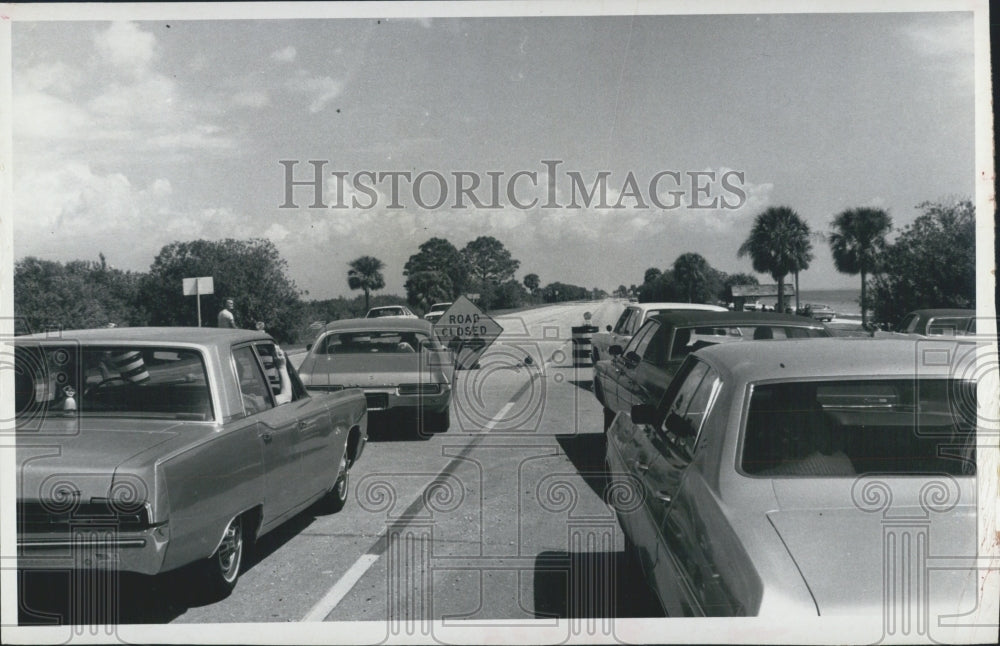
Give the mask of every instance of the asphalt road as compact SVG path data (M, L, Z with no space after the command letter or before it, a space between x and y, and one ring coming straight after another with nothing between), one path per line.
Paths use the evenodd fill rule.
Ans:
M350 500L341 513L325 515L311 508L259 541L232 596L221 601L204 600L185 569L159 578L55 573L22 577L21 621L31 623L151 623L191 623L366 621L367 638L429 635L426 620L438 620L436 631L446 630L455 619L482 626L528 620L568 618L572 621L553 623L545 641L582 633L610 635L611 623L592 618L656 616L657 608L634 565L623 552L623 537L611 508L604 500L604 441L601 410L590 391L592 367L574 368L570 327L583 324L584 311L592 311L594 326L614 323L625 304L608 300L600 303L555 305L497 318L505 332L480 360L480 369L457 372L450 431L420 439L412 419L372 416L369 446L352 472ZM301 361L302 354L289 355L294 364Z

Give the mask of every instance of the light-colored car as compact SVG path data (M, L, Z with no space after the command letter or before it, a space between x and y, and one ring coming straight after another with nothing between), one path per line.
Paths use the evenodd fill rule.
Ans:
M592 353L594 363L609 356L607 350L613 345L625 346L640 327L652 316L662 313L691 310L706 311L728 311L722 306L694 303L651 302L649 303L635 303L627 305L614 325L607 325L604 331L593 334L591 339Z
M413 312L406 307L401 305L394 305L390 306L383 306L370 308L364 317L369 319L376 318L398 317L407 318L418 318Z
M961 615L981 602L974 562L977 553L976 434L976 371L961 367L974 344L943 340L878 340L867 338L830 338L801 343L753 342L715 345L689 355L659 404L640 404L617 416L607 435L607 459L619 520L657 597L668 616L767 616L783 621L806 616L848 615L899 618ZM964 565L927 572L935 555L968 559ZM900 605L900 593L911 601Z
M689 354L709 345L761 339L814 339L832 336L822 324L807 318L775 313L695 311L689 310L658 314L649 319L624 348L616 345L609 348L609 357L596 363L594 369L594 393L603 408L605 430L609 426L617 413L630 410L633 405L640 403L655 403L659 401L681 363Z
M405 409L419 413L422 435L447 430L450 424L450 406L454 373L454 357L451 351L441 345L433 333L432 325L425 320L404 318L380 318L376 319L351 319L336 321L326 325L308 351L299 369L299 373L306 388L312 391L335 391L347 388L359 388L364 391L369 412Z
M807 303L802 306L804 311L809 313L808 315L817 320L828 322L833 320L837 314L834 310L827 305L814 303Z
M429 311L425 314L424 319L432 323L436 323L452 304L450 301L445 303L436 303L432 305Z
M17 567L22 569L107 568L153 575L196 563L210 591L225 596L236 584L247 546L325 496L328 510L338 511L347 500L349 472L363 451L367 436L367 412L362 392L353 389L332 395L309 394L289 364L287 383L276 368L276 346L268 335L254 331L199 328L121 328L62 332L58 337L39 335L15 338L17 431ZM284 382L292 399L282 404L276 393Z

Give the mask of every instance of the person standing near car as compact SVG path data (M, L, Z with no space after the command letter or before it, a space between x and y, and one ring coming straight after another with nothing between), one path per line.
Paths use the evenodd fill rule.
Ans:
M235 319L232 310L234 307L234 302L232 298L227 298L225 301L225 306L218 314L218 328L236 328Z

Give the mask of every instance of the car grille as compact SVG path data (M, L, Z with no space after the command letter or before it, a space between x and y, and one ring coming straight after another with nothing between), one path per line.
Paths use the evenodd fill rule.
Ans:
M365 396L368 410L380 410L388 408L388 393L367 393L366 391Z
M411 384L403 384L399 385L398 390L399 395L426 395L439 394L441 391L441 385L437 383L415 383Z
M65 530L76 527L91 526L113 526L123 530L136 530L150 525L146 506L131 508L114 508L107 502L78 504L66 510L66 505L58 503L26 502L19 502L16 507L18 530L22 532L31 532Z

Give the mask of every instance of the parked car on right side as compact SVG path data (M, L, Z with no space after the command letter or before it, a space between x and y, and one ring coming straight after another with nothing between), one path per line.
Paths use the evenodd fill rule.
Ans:
M962 354L975 356L975 344L943 339L837 339L794 343L734 343L705 348L688 357L661 401L618 415L607 436L608 490L630 549L634 550L646 579L667 616L762 616L785 622L807 617L835 615L870 620L877 631L884 621L908 621L912 617L964 616L971 609L992 605L977 576L976 371L962 369ZM935 569L929 582L926 577L937 549L956 565ZM935 361L915 362L924 349L934 350ZM900 591L909 596L906 604L899 603Z
M657 315L648 320L625 347L614 345L609 348L609 358L595 363L593 388L596 397L603 407L605 430L610 425L617 413L630 410L631 406L640 403L655 403L659 401L679 366L686 356L705 346L758 339L806 339L832 336L825 326L811 319L787 314L746 312L679 311Z
M656 302L628 304L614 325L607 325L605 331L593 334L591 339L592 351L592 358L594 363L608 357L608 347L617 344L623 346L627 345L637 330L652 316L668 312L693 310L726 312L726 308L714 305L695 303Z
M895 330L887 335L952 336L959 336L976 335L976 311L971 309L947 308L918 309L905 315ZM887 336L886 333L877 333L876 336Z

